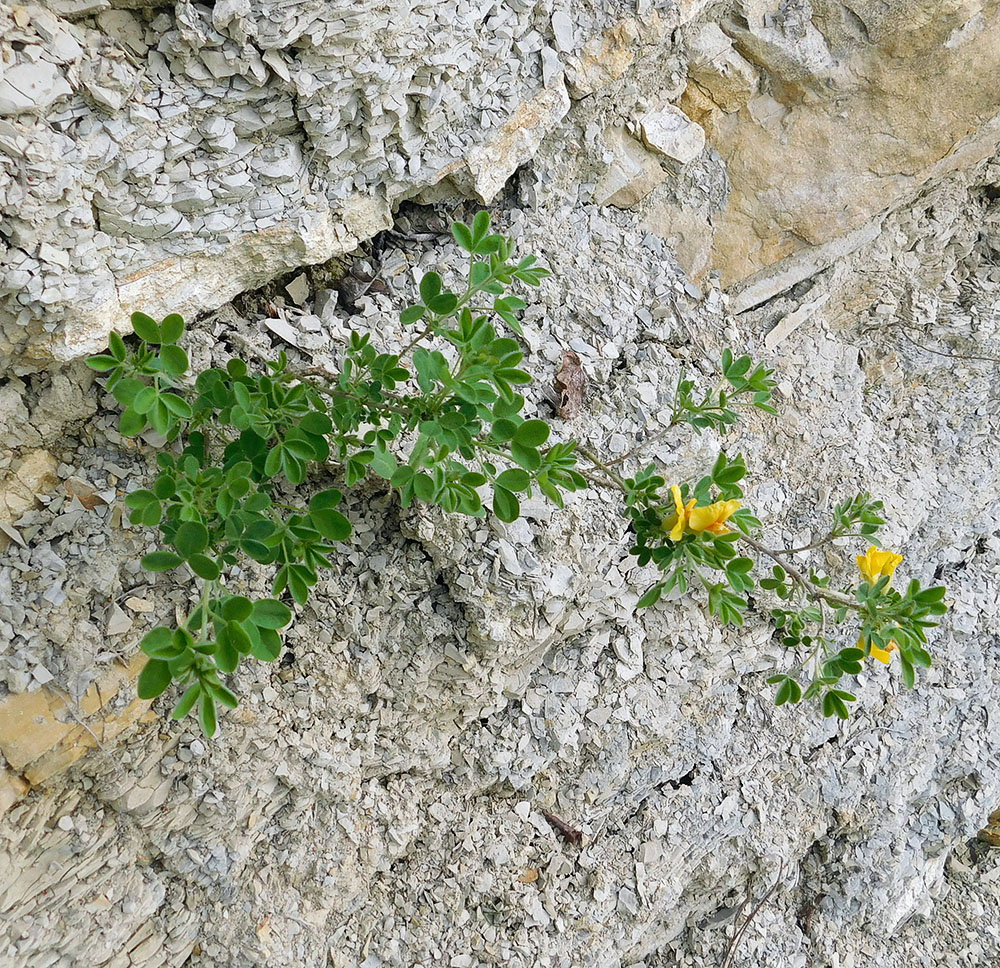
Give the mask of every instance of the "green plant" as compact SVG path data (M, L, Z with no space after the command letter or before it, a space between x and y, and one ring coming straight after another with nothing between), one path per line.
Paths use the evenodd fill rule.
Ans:
M830 591L817 575L804 579L782 556L812 548L770 552L753 537L762 525L742 504L745 460L720 453L710 473L693 485L667 485L652 464L625 480L598 456L573 441L550 442L551 428L545 420L524 416L525 398L517 389L530 382L517 339L522 298L507 292L514 282L536 287L548 274L531 255L513 262L513 240L490 232L489 216L481 211L470 226L456 222L452 235L469 256L464 282L452 290L436 271L425 274L419 285L419 301L401 311L400 322L416 329L401 353L379 353L367 334L352 332L339 371L292 370L284 353L256 373L238 358L189 378L182 317L172 313L159 323L141 312L131 316L136 343L112 333L108 353L89 358L89 366L107 376L106 387L123 408L119 427L129 437L154 429L169 445L157 453L158 472L150 487L127 495L131 523L159 529L162 547L141 559L149 572L187 569L201 585L197 603L176 626L158 625L143 638L141 647L150 658L138 681L139 696L154 699L175 681L185 688L172 713L178 720L196 708L205 735L215 734L218 703L234 708L238 697L221 681L247 656L273 662L294 611L282 598L302 606L351 527L337 486L318 491L302 507L286 497L317 467L328 467L349 488L374 475L396 491L403 508L417 500L478 518L489 508L503 522L518 519L521 496L539 492L561 507L564 494L594 484L620 490L636 538L632 551L643 565L652 561L664 575L638 602L644 607L696 580L707 590L709 611L725 622L741 624L756 563L736 551L740 542L777 562L771 577L759 583L787 602L800 595L810 602L800 610L774 610L788 647L812 649L824 664L804 694L824 692L823 712L841 714L844 702L829 698L840 675L858 671L864 653L883 648L893 636L904 660L904 682L912 683L912 666L930 664L920 644L930 615L941 614L943 590L911 587L903 597L880 583L852 598ZM727 350L722 356L720 384L704 395L683 375L678 383L670 424L727 431L745 405L773 415L771 371ZM807 623L824 620L823 601L862 615L864 649L842 650L831 659L825 635L805 635ZM875 534L880 503L863 495L838 507L829 537ZM229 589L228 570L247 559L272 569L271 596L254 601ZM777 702L796 701L803 696L793 676L781 673ZM580 455L592 465L588 474L577 467Z

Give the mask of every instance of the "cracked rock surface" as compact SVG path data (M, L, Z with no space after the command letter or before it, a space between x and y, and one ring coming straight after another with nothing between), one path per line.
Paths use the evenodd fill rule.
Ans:
M102 0L53 0L47 5L0 6L0 351L7 374L0 402L0 965L33 968L285 965L618 968L716 965L750 908L766 897L735 951L733 964L801 968L992 966L1000 959L1000 850L974 838L1000 802L1000 174L985 83L996 5L905 4L851 11L829 4L597 4L452 2L346 6L235 0L129 9ZM898 575L947 584L950 613L930 639L935 665L907 692L893 668L866 667L848 723L773 705L767 675L791 663L769 623L764 591L741 629L719 627L692 593L634 612L652 572L635 567L618 499L595 489L574 495L564 511L532 498L515 524L460 519L399 503L372 479L344 500L355 531L289 630L281 662L243 665L232 684L243 700L212 741L167 718L172 698L138 705L124 670L146 629L191 605L193 589L138 567L154 535L129 525L123 499L152 476L156 439L122 439L112 399L79 361L134 309L188 314L192 369L287 352L294 365L335 366L352 329L393 351L408 339L397 319L423 273L463 264L447 225L488 203L495 225L553 270L523 312L531 411L609 458L641 445L671 481L700 476L719 450L747 456L747 499L773 547L809 544L838 500L864 489L886 502L884 544L905 556ZM750 416L729 435L662 434L680 372L711 375L728 344L776 368L780 417ZM914 63L943 64L941 90L965 71L970 89L927 145L913 136L920 92L895 101L901 135L893 151L828 157L797 138L807 126L832 144L884 74L900 92ZM556 418L551 389L568 350L578 357L590 388L577 414ZM809 564L847 583L862 546L844 541L812 554ZM822 204L839 199L861 164L879 175L822 227ZM263 594L269 576L250 567L229 577L234 590Z

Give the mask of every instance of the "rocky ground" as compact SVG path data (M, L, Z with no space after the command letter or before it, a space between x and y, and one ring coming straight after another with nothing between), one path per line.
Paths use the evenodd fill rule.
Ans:
M825 80L859 97L850 50L907 72L916 14L899 30L865 10L868 41L846 13L791 4L746 27L726 8L645 4L610 12L514 3L491 12L463 2L336 24L314 4L215 3L134 12L59 0L55 26L36 8L6 8L18 73L0 80L0 144L10 221L2 303L8 377L0 393L0 965L21 968L296 965L597 966L995 966L1000 960L1000 850L975 836L1000 802L1000 395L1000 173L981 84L944 120L976 131L941 167L911 135L920 110L864 161L874 174L845 209L844 191L862 148L828 157L801 135L812 104L832 124ZM935 666L906 692L892 667L865 669L850 722L774 706L765 677L792 661L773 636L763 592L743 629L719 627L696 594L673 596L637 617L634 606L652 575L629 560L627 525L615 496L587 490L561 511L533 498L516 524L462 520L399 503L375 481L353 489L345 502L355 533L292 627L279 663L247 666L233 678L243 701L211 742L166 718L170 696L146 710L125 670L147 628L191 603L191 588L138 568L153 535L128 524L124 495L148 482L157 440L121 438L112 400L76 358L128 308L183 309L193 321L186 345L196 370L237 356L335 364L352 328L391 348L403 339L397 316L423 272L461 263L447 225L479 208L485 197L497 226L554 271L523 312L533 411L612 459L640 444L671 481L702 474L720 449L747 457L747 499L774 547L808 544L840 498L866 489L886 502L884 543L905 555L898 574L948 585L949 615L931 639ZM727 344L775 367L780 416L751 415L729 435L661 434L681 371L711 384ZM985 72L991 12L942 7L924 34L939 41L941 91L960 78L946 52ZM751 118L770 141L781 123L794 150L779 191L740 161ZM590 386L581 413L565 421L554 415L554 375L568 349L578 354ZM54 144L26 158L28 127L42 120L15 101L26 63ZM809 559L837 582L850 581L859 544L842 541ZM72 262L32 241L55 225L81 241ZM415 54L406 39L453 19L436 52ZM802 157L847 179L826 197ZM267 575L250 568L230 575L233 588L262 592ZM396 91L424 97L411 130ZM469 99L494 84L503 92L474 117ZM150 70L159 78L157 117L145 117ZM101 36L124 53L89 58ZM763 900L726 962L729 938ZM366 58L347 55L366 36ZM687 107L683 121L661 99Z

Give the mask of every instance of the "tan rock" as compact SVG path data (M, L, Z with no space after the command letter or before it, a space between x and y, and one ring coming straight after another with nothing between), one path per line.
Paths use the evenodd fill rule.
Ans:
M974 81L1000 73L1000 4L995 0L933 4L912 1L901 18L865 8L874 30L874 43L850 38L848 30L832 26L835 17L817 15L797 33L765 26L766 15L778 16L777 3L761 2L751 6L747 26L725 25L741 55L770 71L766 94L756 95L734 114L708 111L710 143L725 161L732 187L726 208L716 216L712 261L727 288L743 283L785 259L856 232L878 215L951 171L972 165L993 153L1000 142L1000 97L994 84ZM705 109L705 103L685 95L684 107Z
M578 57L571 57L567 65L566 80L570 96L577 100L602 90L619 79L630 68L643 47L655 49L663 43L668 31L672 29L676 21L669 22L654 10L641 17L624 17L598 37L594 37L585 44Z
M0 553L8 547L13 536L17 541L17 533L11 525L28 510L36 506L38 496L49 492L57 485L56 473L57 459L45 449L37 449L28 452L5 479L0 482L0 524L8 526L0 529Z
M0 749L10 766L16 770L21 771L48 750L58 745L74 728L74 723L60 722L55 716L66 707L63 703L45 688L33 692L16 694L8 697L0 706Z
M652 203L642 223L643 229L667 241L678 263L692 281L700 282L709 266L712 249L712 231L707 212L696 212L672 202Z
M634 61L642 32L639 24L633 17L626 17L608 29L599 37L592 39L585 44L579 56L571 59L567 77L570 94L576 99L595 93L622 76Z
M22 796L30 789L29 784L13 772L3 769L0 773L0 817Z
M552 86L543 90L517 108L495 137L471 150L465 160L464 170L452 177L456 184L485 204L491 202L515 171L533 157L544 137L564 118L570 107L570 99L561 75Z
M695 25L685 35L690 60L689 67L689 80L701 89L713 103L726 112L736 112L758 92L759 77L755 67L737 52L731 40L716 23Z
M129 688L146 662L146 657L140 653L126 666L116 665L109 669L85 692L77 708L71 708L66 700L55 691L47 688L8 696L0 705L0 751L13 769L24 773L31 783L39 783L65 768L95 743L91 734L112 736L137 719L149 708L149 702L136 700L121 715L110 717L94 724L89 718L116 696L124 684Z
M613 160L594 188L594 201L600 205L609 204L621 208L628 208L640 202L667 177L656 156L620 127L610 127L604 131L604 138L614 155Z

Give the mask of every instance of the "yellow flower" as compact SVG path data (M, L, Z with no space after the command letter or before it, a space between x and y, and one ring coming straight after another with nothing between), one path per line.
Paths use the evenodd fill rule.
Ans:
M703 507L696 507L696 499L691 498L685 506L682 502L680 488L676 485L672 485L671 490L675 506L675 513L665 520L663 526L665 530L669 528L669 537L674 541L680 541L686 531L690 533L701 533L705 531L720 535L730 532L723 524L741 505L741 501L737 499L719 502Z
M875 584L884 576L892 576L895 569L903 560L903 556L892 552L879 550L876 546L870 546L865 556L856 556L858 567L862 575L868 583Z
M730 529L724 526L724 522L737 510L741 507L742 502L737 499L726 500L704 507L697 507L690 511L688 517L688 526L691 531L697 533L708 531L719 535L728 533Z
M879 648L873 641L870 645L870 655L883 664L889 664L891 657L891 653L897 649L895 641L890 641L886 649ZM858 641L858 648L864 650L865 646L865 640L863 636Z
M696 502L694 498L690 499L686 507L683 505L679 486L673 484L671 491L674 500L676 511L664 523L664 529L669 528L669 537L675 542L681 540L686 526L688 515L694 507Z

